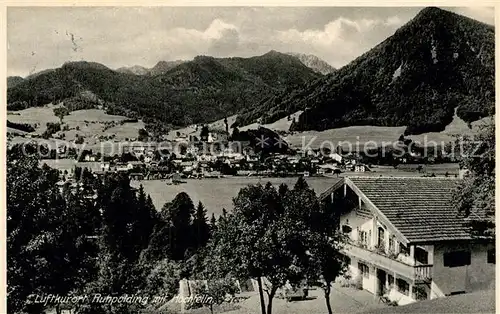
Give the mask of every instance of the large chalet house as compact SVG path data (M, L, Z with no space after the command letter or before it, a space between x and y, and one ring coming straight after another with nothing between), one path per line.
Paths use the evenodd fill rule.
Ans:
M493 287L495 280L495 249L493 240L472 237L463 217L458 216L451 202L452 192L459 180L444 178L426 178L368 177L347 177L338 181L328 190L320 195L323 202L332 204L331 209L339 211L338 226L346 238L343 250L348 264L348 271L354 284L376 295L383 295L401 305L424 299L431 299Z

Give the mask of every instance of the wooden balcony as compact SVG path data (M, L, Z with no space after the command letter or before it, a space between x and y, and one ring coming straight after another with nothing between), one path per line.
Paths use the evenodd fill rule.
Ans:
M432 279L432 271L433 265L415 265L414 268L414 273L415 275L414 279L416 283L426 283L431 281Z
M410 265L380 252L376 250L371 250L367 247L363 247L354 243L349 243L344 245L344 254L369 262L385 270L394 272L413 280L415 284L422 283L429 283L432 279L432 269L433 265Z

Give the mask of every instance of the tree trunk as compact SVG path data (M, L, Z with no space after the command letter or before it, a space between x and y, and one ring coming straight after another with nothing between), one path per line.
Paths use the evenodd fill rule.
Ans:
M326 283L326 286L324 290L324 295L328 312L330 314L334 313L332 311L332 310L330 302L330 298L331 287L331 283L327 282L329 283Z
M274 296L278 288L273 285L269 294L268 295L269 300L268 301L267 310L267 314L272 314L272 304Z
M215 313L213 311L213 305L211 302L210 306L210 310L211 314Z
M266 311L264 297L262 285L262 282L261 277L258 277L257 279L259 291L260 300L261 308L261 314L266 314Z

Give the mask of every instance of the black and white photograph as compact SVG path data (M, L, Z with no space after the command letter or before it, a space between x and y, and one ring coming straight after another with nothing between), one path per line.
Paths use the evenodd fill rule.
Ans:
M299 6L296 1L288 6L167 6L77 6L6 6L6 89L3 94L5 182L1 192L5 201L5 240L0 246L6 257L5 295L8 314L184 314L495 313L496 242L495 228L495 6L486 6L341 6Z

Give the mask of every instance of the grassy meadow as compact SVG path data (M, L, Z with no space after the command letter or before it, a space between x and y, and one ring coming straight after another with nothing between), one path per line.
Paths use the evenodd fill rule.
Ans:
M141 183L146 191L151 197L156 208L160 210L165 203L171 201L179 192L186 192L191 198L196 205L200 201L205 205L209 218L214 212L215 216L221 215L223 207L229 211L233 208L232 199L237 196L240 189L251 184L264 184L270 182L277 187L283 182L292 188L298 178L269 178L247 177L228 177L219 179L202 179L204 180L188 179L185 183L177 185L167 185L165 181L156 180L132 181L131 185L138 188ZM337 181L337 178L319 177L310 177L306 179L311 188L313 188L318 195L327 189Z

